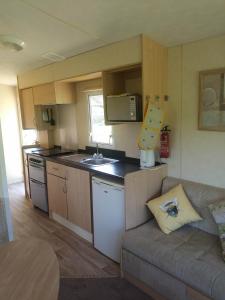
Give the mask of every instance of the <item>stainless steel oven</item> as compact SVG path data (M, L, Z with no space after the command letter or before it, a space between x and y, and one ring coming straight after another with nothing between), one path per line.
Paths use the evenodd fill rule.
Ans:
M46 176L45 159L42 159L44 158L33 155L28 155L29 176L30 184L30 188L31 198L33 205L37 207L46 212L48 212L48 206L47 187Z

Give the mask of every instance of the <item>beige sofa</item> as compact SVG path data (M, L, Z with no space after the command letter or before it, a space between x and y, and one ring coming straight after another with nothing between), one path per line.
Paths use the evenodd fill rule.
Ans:
M209 204L219 200L225 199L225 189L210 186L179 179L168 177L163 180L162 187L162 194L178 184L181 183L188 197L195 208L203 218L203 221L190 224L168 235L164 234L159 228L152 216L148 222L134 229L127 231L124 238L122 249L122 272L125 277L152 295L157 299L179 300L206 299L225 300L225 263L222 258L220 241L218 236L217 227L208 209Z

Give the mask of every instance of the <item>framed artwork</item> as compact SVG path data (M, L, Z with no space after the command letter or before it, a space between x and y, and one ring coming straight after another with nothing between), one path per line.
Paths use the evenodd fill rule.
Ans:
M206 71L199 72L199 117L198 124L200 130L225 131L225 68L221 69L218 69Z

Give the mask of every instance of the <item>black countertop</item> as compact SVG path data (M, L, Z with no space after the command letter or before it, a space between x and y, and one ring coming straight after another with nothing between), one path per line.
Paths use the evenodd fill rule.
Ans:
M25 154L32 154L32 152L38 150L42 149L43 148L36 146L32 146L34 147L29 147L25 148L27 147L22 147L23 150Z
M123 180L125 176L129 173L134 172L140 170L140 168L139 164L128 163L123 161L119 161L114 163L102 165L100 166L93 166L85 164L80 162L70 161L64 159L59 157L47 157L46 160L65 165L71 167L73 167L81 169L88 171L92 173L92 175L97 175L105 178L106 177L114 177L114 179L118 179Z
M60 156L60 155L56 156L42 157L43 159L64 165L88 171L93 175L106 179L118 181L122 182L127 174L141 170L140 165L140 161L137 159L129 158L125 157L125 152L115 150L101 149L105 157L113 158L118 160L118 162L111 163L102 165L96 166L89 165L81 162L79 159L75 161L68 160L62 157L65 155ZM75 149L73 154L78 154L91 155L96 152L96 148L88 147L86 151L78 149L76 152ZM26 154L31 154L40 156L31 152L35 149L26 149ZM156 166L161 165L158 163L156 163Z

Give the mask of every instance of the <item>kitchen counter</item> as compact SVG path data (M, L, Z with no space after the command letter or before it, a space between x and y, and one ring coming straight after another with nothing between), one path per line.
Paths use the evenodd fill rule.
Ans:
M58 155L54 156L42 157L47 161L49 161L76 168L88 171L93 175L97 175L104 178L109 177L108 179L112 179L116 180L123 181L127 174L141 170L140 165L138 159L130 158L125 157L125 152L105 149L101 149L104 155L104 157L117 159L119 162L110 163L102 165L96 166L91 165L81 162L82 159L92 157L92 154L96 152L96 149L88 146L86 151L82 150L73 151L73 154L76 154L76 157L73 158L73 160L68 159L65 157L71 155ZM27 153L39 156L40 155L32 153L32 149L27 149L26 153ZM156 166L160 164L156 163Z
M73 167L81 169L88 171L92 173L92 175L97 175L104 178L109 176L110 177L115 179L124 180L125 176L129 173L135 172L141 170L140 166L138 164L127 162L125 160L98 166L94 166L90 165L80 162L81 157L76 161L71 161L67 160L62 157L58 156L59 157L49 157L45 160L50 161L61 164L71 167Z
M69 161L59 157L49 157L45 160L65 165L71 167L73 167L85 170L90 172L95 175L106 176L108 176L123 180L126 175L126 174L140 170L140 166L135 164L132 164L124 162L117 162L98 166L94 166L79 162L80 161Z
M32 145L34 146L22 146L22 150L23 150L25 154L32 154L32 152L38 150L42 149L42 148L36 145Z

